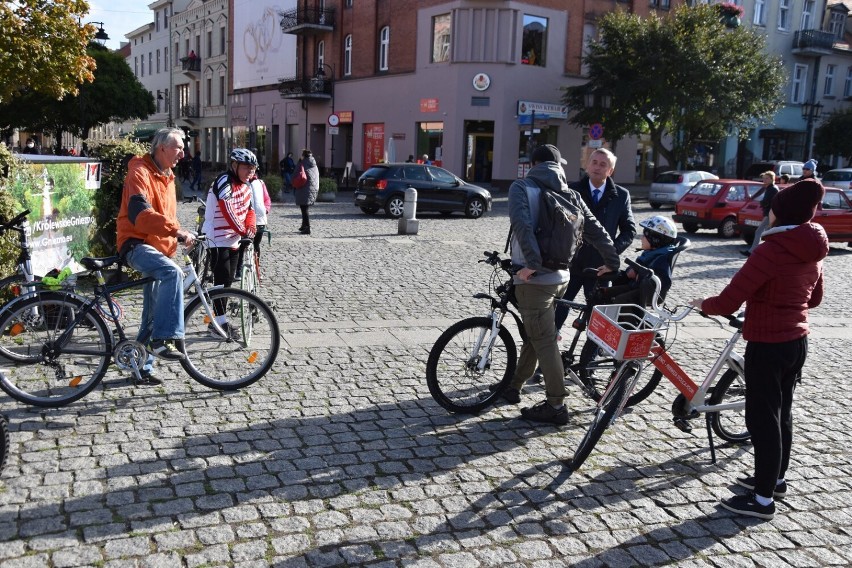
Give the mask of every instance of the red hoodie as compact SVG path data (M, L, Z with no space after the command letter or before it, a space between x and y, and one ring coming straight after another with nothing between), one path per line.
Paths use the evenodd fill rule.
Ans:
M779 343L795 340L808 334L808 309L820 305L823 295L823 280L822 261L828 254L828 238L822 226L808 222L801 225L772 228L763 233L764 243L757 247L724 290L717 296L705 299L701 307L705 313L713 315L734 314L745 301L746 309L743 337L748 341Z

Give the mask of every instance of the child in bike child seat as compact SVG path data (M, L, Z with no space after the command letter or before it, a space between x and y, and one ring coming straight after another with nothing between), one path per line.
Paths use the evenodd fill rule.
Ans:
M652 270L661 282L660 299L664 298L672 283L671 257L677 245L677 229L670 219L660 216L655 216L638 223L643 229L641 244L642 253L636 258L636 262ZM611 286L600 291L601 303L651 305L654 291L653 281L649 278L642 279L632 268L620 272Z

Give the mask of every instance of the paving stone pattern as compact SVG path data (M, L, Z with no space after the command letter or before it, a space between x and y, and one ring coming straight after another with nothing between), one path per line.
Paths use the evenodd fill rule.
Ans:
M795 450L788 478L790 491L771 523L735 517L716 506L752 461L750 446L719 445L717 464L711 464L701 420L691 435L674 428L669 410L676 391L667 383L609 430L583 468L569 478L563 466L582 436L591 404L572 388L568 400L571 422L565 427L538 426L520 419L517 407L504 405L475 416L449 415L431 399L425 384L425 364L432 342L455 320L483 313L488 306L470 296L486 289L490 270L477 262L484 250L502 250L508 225L505 195L497 197L494 211L480 220L422 214L419 235L398 236L396 220L364 215L352 205L352 193L340 193L338 203L314 206L311 237L298 235L298 208L278 203L272 213L273 244L264 246L263 296L273 302L281 325L282 351L270 375L237 393L215 393L190 380L176 364L161 364L162 388L133 388L113 366L100 389L64 409L37 410L0 396L0 410L10 418L12 455L0 479L0 567L159 566L309 567L355 565L465 568L483 566L843 566L852 564L852 437L849 432L849 342L852 254L845 245L834 245L826 263L827 293L824 305L813 311L814 330L805 379L797 393ZM670 303L718 292L742 263L741 242L702 232L692 237L696 246L680 257ZM671 351L693 376L701 377L729 333L712 322L691 315L679 329ZM543 397L541 386L529 386L522 403L533 404ZM184 223L192 226L196 204L180 205ZM123 299L130 318L138 317L138 302L131 295ZM640 202L634 207L640 219L656 213Z

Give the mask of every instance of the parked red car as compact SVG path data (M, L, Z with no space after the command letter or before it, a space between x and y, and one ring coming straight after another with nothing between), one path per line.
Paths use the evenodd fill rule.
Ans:
M823 226L831 242L848 242L852 245L852 202L846 192L837 188L827 187L824 199L818 206L813 221ZM745 242L749 244L753 243L756 228L763 219L763 213L759 203L760 199L760 192L754 198L741 208L737 215L737 228Z
M758 182L735 179L719 179L717 180L706 180L696 183L678 202L673 220L680 223L687 233L694 233L700 228L717 230L720 236L731 238L737 234L737 212L763 185Z

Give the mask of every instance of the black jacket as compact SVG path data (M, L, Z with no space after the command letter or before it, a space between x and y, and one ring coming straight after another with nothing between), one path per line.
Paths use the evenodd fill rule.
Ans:
M630 246L637 232L636 225L632 213L630 195L626 189L615 184L611 178L607 178L605 189L597 205L593 204L588 175L579 181L569 184L569 188L576 190L591 211L608 233L613 241L616 250L620 255ZM576 254L571 268L572 272L578 272L589 267L597 268L603 264L603 259L595 248L584 244Z

